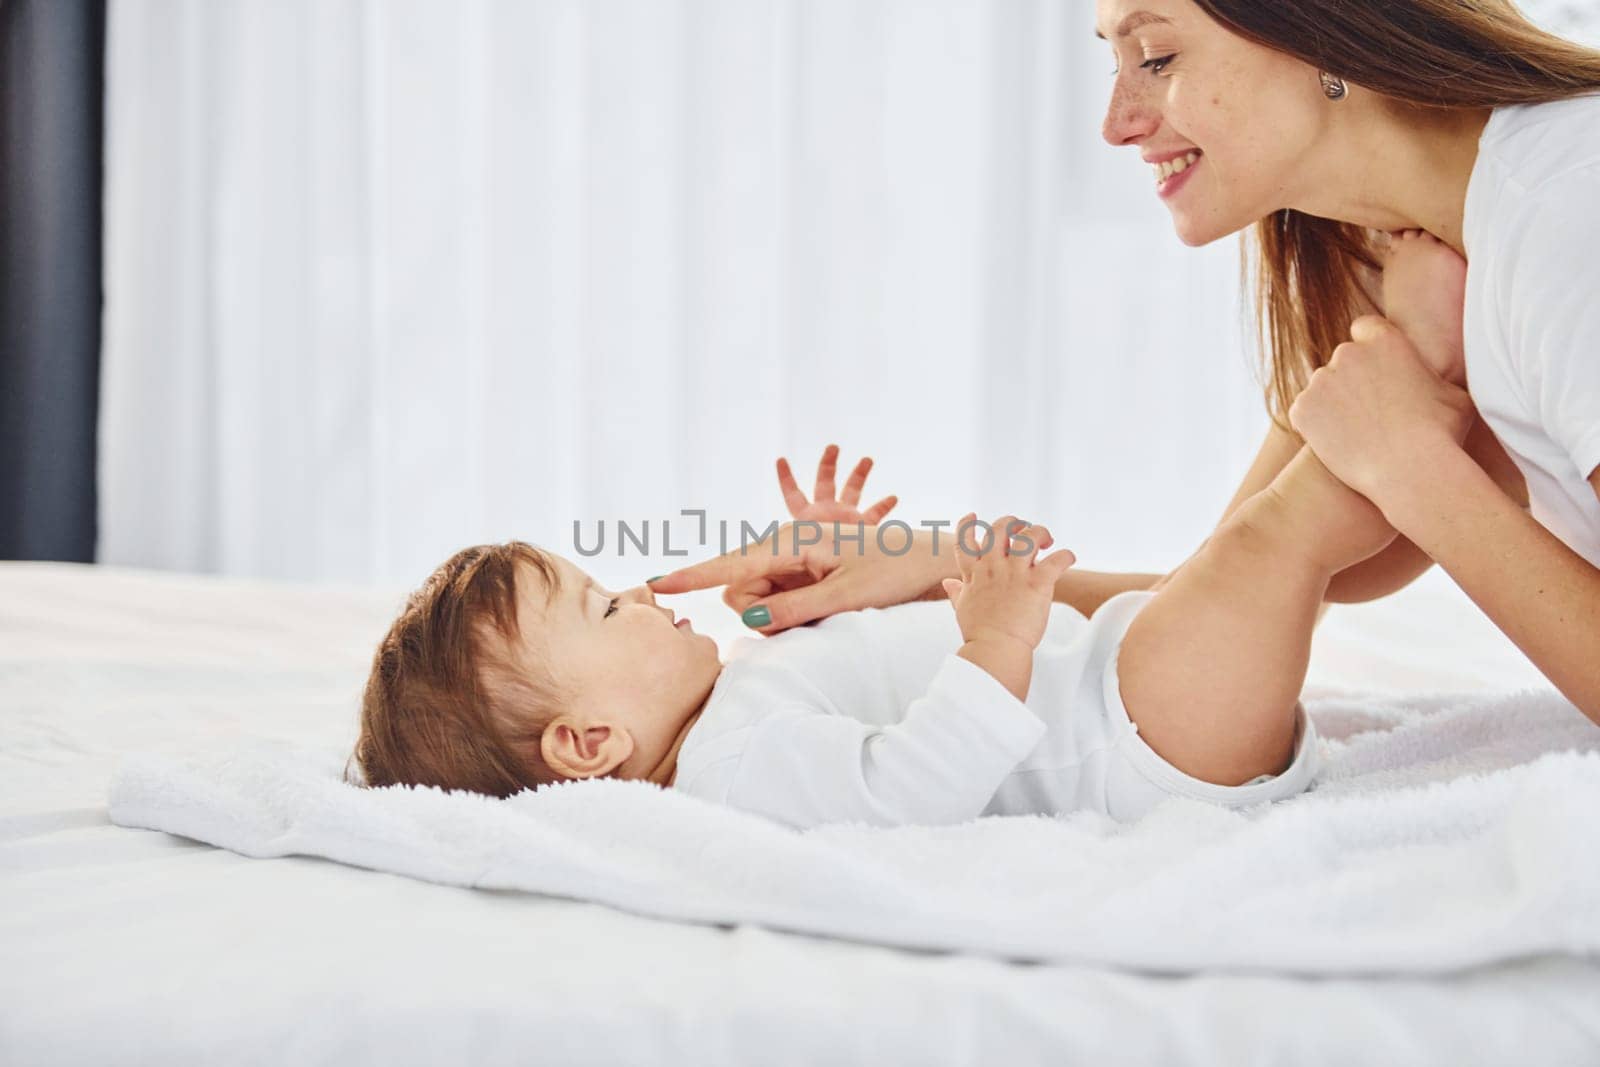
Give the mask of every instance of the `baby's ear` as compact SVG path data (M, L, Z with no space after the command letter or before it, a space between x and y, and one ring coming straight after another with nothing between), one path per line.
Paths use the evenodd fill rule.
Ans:
M632 754L634 743L629 732L609 723L599 722L582 723L564 716L550 723L543 731L540 742L542 755L546 764L554 771L566 778L578 779L608 776Z

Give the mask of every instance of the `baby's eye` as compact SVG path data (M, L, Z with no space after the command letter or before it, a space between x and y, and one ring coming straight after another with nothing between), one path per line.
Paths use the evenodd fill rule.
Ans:
M1152 58L1140 64L1141 68L1150 70L1155 74L1161 74L1175 57L1176 53L1160 57Z
M617 610L618 598L612 598L608 603L607 609L603 617L608 617Z

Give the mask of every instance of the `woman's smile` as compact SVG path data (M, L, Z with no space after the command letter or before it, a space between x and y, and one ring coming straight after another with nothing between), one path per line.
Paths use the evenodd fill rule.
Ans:
M1179 187L1172 180L1185 174L1197 164L1203 154L1197 147L1183 150L1144 154L1142 158L1150 165L1157 187L1158 194L1164 198Z
M1202 156L1197 150L1168 163L1159 165L1159 170L1164 172L1157 177L1157 194L1163 200L1172 198L1183 188L1189 177L1198 166Z

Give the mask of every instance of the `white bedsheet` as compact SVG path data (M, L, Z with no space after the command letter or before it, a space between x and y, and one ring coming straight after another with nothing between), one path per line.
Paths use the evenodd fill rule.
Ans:
M256 1062L875 1063L1114 1062L1207 1063L1593 1063L1600 1059L1600 966L1567 958L1532 959L1440 979L1309 979L1215 974L1178 978L900 951L743 929L703 928L652 921L590 904L444 887L303 858L256 862L180 839L111 827L105 812L106 780L123 752L193 739L211 744L248 736L337 746L353 736L353 705L371 648L398 594L285 587L59 566L3 564L0 579L0 1063L208 1063L242 1058ZM1538 676L1445 580L1431 578L1384 605L1334 611L1322 626L1312 682L1418 689L1520 687ZM686 612L721 639L738 635L737 622L708 594ZM1389 643L1394 633L1411 643L1404 655Z
M513 889L604 903L643 915L694 922L739 923L906 948L984 953L1018 961L1090 963L1185 974L1220 969L1313 975L1446 973L1551 951L1600 960L1600 851L1595 851L1594 813L1600 810L1600 731L1557 693L1539 690L1433 704L1370 696L1309 702L1326 756L1315 790L1258 811L1233 811L1190 800L1172 799L1134 825L1119 825L1099 813L981 819L954 826L876 827L846 823L797 832L763 818L644 782L597 780L546 787L503 800L433 789L359 789L342 780L346 752L262 741L130 755L110 786L110 817L120 826L172 833L262 859L304 854L465 888Z

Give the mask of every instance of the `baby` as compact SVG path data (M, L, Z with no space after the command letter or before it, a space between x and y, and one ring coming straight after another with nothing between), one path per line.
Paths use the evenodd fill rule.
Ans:
M1144 746L1119 699L1114 658L1120 636L1147 594L1114 598L1089 620L1051 598L1056 579L1074 560L1068 551L1037 557L1053 541L1048 530L1004 516L987 526L968 515L962 548L951 544L963 577L945 581L951 604L923 603L845 613L753 643L722 664L716 643L658 604L647 586L610 593L565 559L518 542L467 549L442 566L412 599L380 646L365 695L358 757L370 786L406 781L504 796L545 782L601 777L647 780L801 828L845 820L881 825L954 823L985 814L1050 814L1087 809L1130 820L1174 794L1239 806L1290 796L1306 788L1316 767L1314 736L1303 714L1293 762L1283 773L1240 786L1219 786L1188 776Z
M1237 807L1286 798L1307 789L1317 768L1317 745L1311 723L1296 703L1291 754L1281 772L1223 786L1186 772L1146 745L1122 698L1117 655L1129 625L1155 592L1136 590L1108 599L1090 619L1051 601L1056 579L1075 561L1067 551L1036 558L1053 540L1048 530L1003 517L954 546L961 577L944 582L950 601L848 612L750 644L722 664L716 643L658 604L647 585L613 595L568 561L520 542L467 549L446 562L412 598L380 645L366 690L356 755L369 785L425 784L502 796L550 782L598 777L644 780L800 827L848 820L880 825L954 823L989 814L1049 814L1088 809L1122 820L1135 819L1173 795ZM1465 262L1431 237L1397 236L1385 261L1383 309L1441 378L1463 380L1460 312ZM1249 741L1229 723L1207 737L1214 753Z

